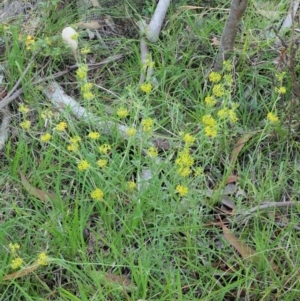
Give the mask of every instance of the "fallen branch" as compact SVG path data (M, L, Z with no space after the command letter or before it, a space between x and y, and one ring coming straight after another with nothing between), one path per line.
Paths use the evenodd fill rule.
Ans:
M154 13L148 26L146 31L146 35L147 39L153 43L156 43L158 39L161 29L167 10L170 3L170 0L160 0L158 3Z
M11 113L9 109L7 108L0 111L0 115L2 115L2 122L0 126L0 151L2 150L8 138L9 134L9 127L11 119Z
M243 220L253 213L256 213L260 211L268 210L274 208L291 207L300 206L300 202L297 202L290 201L286 202L268 202L261 205L255 207L246 211L239 213L237 213L238 217L235 220L235 222L239 222L239 221Z
M67 70L61 71L54 74L50 76L44 78L40 78L32 82L31 81L31 85L37 85L60 77L68 73L73 70L75 70L79 67L76 63L75 65L69 66ZM16 84L12 90L4 99L0 101L0 110L6 106L12 101L16 99L18 97L23 94L23 88L21 88L16 91L15 90L15 87L18 87L17 82ZM104 65L110 62L123 58L123 54L117 54L102 61L98 63L91 64L87 64L88 68L88 70L92 70ZM12 92L14 93L11 92L14 91L16 92Z

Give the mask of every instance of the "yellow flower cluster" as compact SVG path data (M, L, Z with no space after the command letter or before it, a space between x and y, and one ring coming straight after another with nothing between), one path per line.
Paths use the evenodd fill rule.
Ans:
M75 152L77 151L79 147L79 143L81 140L82 139L78 136L72 136L74 137L70 137L69 142L71 143L67 146L67 150L70 151Z
M212 96L208 96L206 97L205 98L205 102L208 107L212 107L215 106L216 102L215 98Z
M176 186L176 192L182 197L188 194L189 190L188 187L180 184Z
M21 104L20 103L18 110L20 112L24 114L28 113L29 111L29 107L27 105Z
M235 109L230 109L226 107L221 109L217 112L217 114L220 119L224 119L229 118L229 119L232 123L236 123L238 120L236 113L234 110Z
M154 124L154 123L153 119L149 118L145 119L142 119L141 123L142 125L142 130L145 132L149 132L151 131Z
M88 66L86 65L82 65L77 69L76 74L76 76L78 80L82 80L86 78L87 76Z
M222 97L225 93L225 89L224 89L223 85L219 84L215 85L214 84L212 92L214 96L218 97Z
M89 138L93 140L95 140L99 138L100 138L100 134L97 132L90 132L88 135Z
M11 261L11 267L14 269L18 269L23 263L23 262L22 258L18 257L14 259Z
M126 133L129 137L133 137L136 133L136 129L132 127L130 129L129 127L126 131Z
M14 254L20 249L20 245L18 243L12 244L14 243L9 243L9 248L11 253Z
M45 252L43 252L39 254L38 259L37 261L39 265L46 266L48 265L49 261L49 259Z
M46 133L40 136L40 140L43 142L49 142L50 141L52 136L51 135L50 133Z
M62 121L63 122L59 122L56 126L56 130L60 132L65 131L67 128L68 127L66 122Z
M216 83L220 81L221 80L221 76L220 73L216 72L211 72L209 75L209 79L212 83Z
M120 118L126 118L128 116L129 112L126 108L122 107L120 107L117 111L117 116Z
M134 190L136 187L136 183L133 181L128 181L127 184L127 189L130 191Z
M80 87L81 93L82 95L84 100L92 100L94 97L94 95L91 90L93 86L91 83L85 83Z
M190 152L188 148L186 147L181 151L179 152L176 160L175 163L177 166L177 174L178 174L183 177L186 177L190 175L192 171L191 172L191 168L194 163L194 159L190 154Z
M268 118L269 122L273 123L277 123L279 119L276 115L277 114L275 114L271 112L270 111L267 115L267 120Z
M97 161L97 165L101 168L102 168L106 167L108 162L107 161L106 159L100 159Z
M77 166L79 171L84 171L89 169L90 167L90 165L87 160L81 160L78 164Z
M140 88L142 92L146 93L144 94L149 94L151 92L152 88L152 84L150 83L145 83L143 84L142 84Z
M147 155L153 158L157 157L158 155L158 151L155 147L151 146L147 151Z
M208 137L215 138L217 134L217 123L215 119L209 114L208 115L204 115L202 118L202 122L205 127L204 126L205 135Z
M20 127L25 130L26 130L30 129L31 125L31 122L28 120L24 120L24 121L20 123Z
M98 147L98 150L101 152L99 153L108 154L110 152L111 148L112 147L108 144L102 144L102 145Z
M35 39L31 36L29 34L26 38L25 42L26 50L31 50L35 43Z
M195 141L197 139L188 133L186 133L183 138L183 142L184 141L186 146L189 146L192 145Z
M90 195L92 199L101 201L102 199L103 201L104 193L100 188L97 188L93 191L92 191Z

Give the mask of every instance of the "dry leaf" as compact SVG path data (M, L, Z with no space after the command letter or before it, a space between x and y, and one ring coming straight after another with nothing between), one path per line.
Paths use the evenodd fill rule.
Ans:
M238 156L243 147L244 147L245 143L249 141L258 131L254 131L256 132L253 132L246 134L239 139L236 144L232 153L230 163L231 168L233 168L236 162Z
M25 276L37 269L39 266L40 265L36 262L31 265L23 269L18 271L2 277L3 282L4 281L7 280L11 280Z
M220 40L219 40L215 37L214 36L211 40L211 44L214 46L219 46L220 44Z
M240 241L239 240L234 234L232 234L230 230L223 224L222 227L223 233L225 238L239 253L243 258L248 260L253 261L255 258L256 252L249 247L245 244Z
M80 22L76 24L79 28L88 29L100 29L101 27L100 23L97 21L91 21L89 22Z
M259 262L260 257L255 251L245 244L243 243L233 234L231 232L224 224L222 224L222 228L225 239L234 247L243 258L253 263L258 262ZM281 271L281 270L278 265L276 265L273 261L273 260L268 259L271 264L273 270L277 273Z
M55 195L54 194L45 192L32 186L31 185L27 180L22 172L19 171L21 177L21 181L24 187L28 193L37 198L45 202L48 202L50 198L51 199L55 199Z
M235 175L230 175L227 179L225 183L226 184L228 184L233 183L238 181L239 177Z
M106 273L105 276L106 280L111 283L115 283L121 285L121 286L130 287L132 286L130 280L126 277L122 275L117 275L110 273Z

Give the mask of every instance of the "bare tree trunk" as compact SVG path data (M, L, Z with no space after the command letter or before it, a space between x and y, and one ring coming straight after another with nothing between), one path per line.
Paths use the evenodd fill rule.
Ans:
M216 71L220 71L223 65L223 61L228 60L233 50L233 48L238 29L238 24L244 13L248 4L248 0L232 0L231 2L230 13L222 33L221 42L219 48L219 52L215 62L214 69Z

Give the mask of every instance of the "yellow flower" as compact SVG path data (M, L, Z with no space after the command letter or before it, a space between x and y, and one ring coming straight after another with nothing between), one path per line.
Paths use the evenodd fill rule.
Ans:
M65 131L67 127L67 123L63 121L61 122L59 122L56 126L56 130L59 131Z
M41 118L44 119L48 119L52 117L53 116L53 112L51 110L47 109L45 110L41 113Z
M127 109L123 107L122 107L117 110L117 114L119 118L125 118L127 117L129 113Z
M267 118L271 123L275 123L278 122L279 119L278 118L274 113L270 112L267 114Z
M184 196L187 195L189 190L187 189L189 188L180 184L176 186L176 191L180 196Z
M42 135L41 136L40 138L42 142L46 142L50 141L51 137L51 134L50 133L46 133Z
M220 84L216 84L218 85L214 85L213 89L212 93L213 91L213 95L215 95L217 97L222 97L225 93L224 87Z
M97 162L97 164L100 168L104 168L107 164L107 160L103 159L99 159Z
M17 269L22 265L23 261L20 257L18 257L14 259L11 261L11 266L13 269Z
M18 110L20 112L25 114L28 113L29 109L29 107L23 104L20 104Z
M87 54L91 52L91 49L87 47L85 47L80 50L81 54Z
M90 167L90 165L87 160L81 160L78 164L77 166L80 171L88 170Z
M176 164L181 167L191 167L194 163L194 158L190 155L189 150L188 148L184 148L183 150L178 153L178 156L176 160L175 161Z
M13 252L13 255L16 251L20 249L20 245L17 243L14 244L10 243L9 244L9 248L12 254Z
M127 189L131 191L135 189L136 187L136 183L133 181L128 181L127 184Z
M201 167L197 167L196 169L195 167L194 176L194 177L203 176L204 176L204 169Z
M80 89L82 93L87 92L89 92L92 88L93 87L92 83L86 83L82 85Z
M20 127L23 129L28 130L30 128L31 124L32 123L28 120L24 120L24 121L20 123Z
M111 146L108 144L104 144L98 147L98 148L101 153L106 154L111 150Z
M38 261L37 261L39 265L43 265L44 266L48 265L49 261L49 259L45 252L41 252L43 253L40 253L38 257Z
M285 77L286 73L287 72L282 72L280 73L275 75L278 80L278 81L282 82L284 77Z
M158 151L155 147L151 146L147 151L148 156L153 157L153 158L158 156Z
M215 119L209 114L208 115L204 115L202 118L202 123L206 126L212 126L212 127L217 125L217 123Z
M152 88L152 84L150 83L145 83L143 84L142 84L140 88L142 92L147 93L145 94L149 94L151 92Z
M92 191L90 195L92 199L98 200L102 200L104 196L104 194L102 190L98 188L97 188L93 191Z
M97 132L90 132L88 135L88 137L94 140L98 139L99 137L100 139L100 134Z
M214 97L212 96L208 96L206 97L205 98L205 102L207 106L211 106L211 107L215 105L216 103L216 101Z
M228 117L229 113L229 112L228 108L222 108L224 109L220 109L217 113L218 117L220 117L220 119L224 119Z
M82 95L84 100L92 100L94 98L94 94L92 92L88 91L86 93L85 91Z
M205 130L205 134L208 138L209 137L215 138L217 134L217 129L214 125L213 127L211 126L206 126L204 130Z
M285 94L286 92L286 88L283 86L282 86L278 88L276 86L275 91L278 92L280 94Z
M209 75L209 79L212 83L216 83L220 81L221 79L221 75L217 72L211 72Z
M225 84L229 86L231 86L233 82L233 79L231 74L226 74L223 76L224 82Z
M32 36L28 35L26 38L25 42L26 50L30 50L31 48L31 46L33 46L35 42L34 38Z
M223 66L225 70L230 72L232 69L232 63L231 62L227 60L228 61L223 61Z
M238 121L238 119L236 115L236 112L232 109L230 109L229 112L229 117L232 123L234 123Z
M74 152L78 150L78 144L70 144L67 146L67 150L70 151Z
M81 79L81 80L86 78L88 69L88 66L84 65L82 65L77 69L76 73L76 77L79 79Z
M74 137L70 137L69 141L73 144L79 144L77 143L81 141L81 137L79 136L72 136Z
M184 135L183 140L187 145L190 145L194 143L196 139L196 138L191 135L188 133Z
M183 177L186 177L190 175L192 171L190 167L182 167L178 168L176 172L177 172L177 174Z
M142 128L144 132L150 132L152 128L154 123L153 119L149 118L145 119L142 119L141 124L142 124Z
M77 40L77 39L79 35L77 32L73 34L70 38L73 40Z
M130 129L129 127L126 131L126 134L130 137L134 136L136 133L136 129L132 127Z

